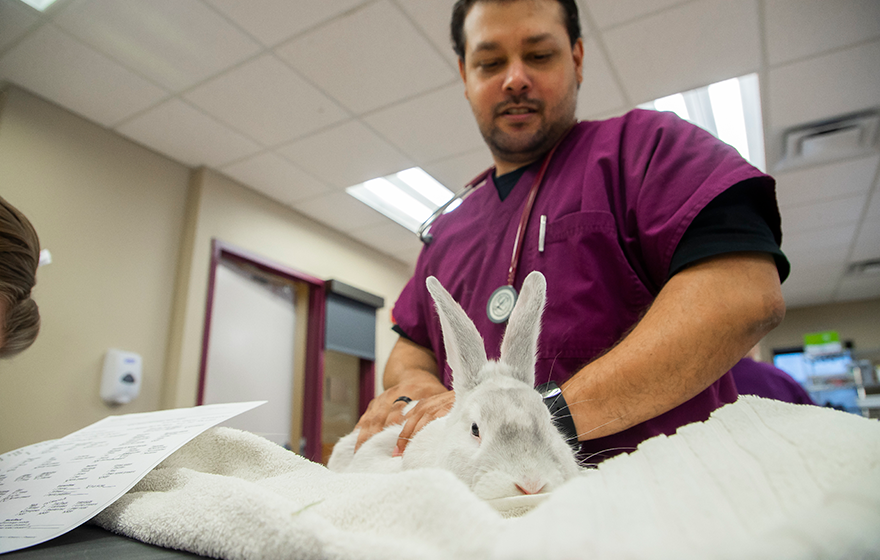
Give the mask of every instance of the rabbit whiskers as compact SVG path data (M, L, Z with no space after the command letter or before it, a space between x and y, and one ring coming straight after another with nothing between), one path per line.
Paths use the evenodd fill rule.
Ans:
M609 452L618 451L635 451L636 448L632 447L618 447L614 448L610 448L600 451L591 454L582 459L578 460L578 463L581 467L594 469L598 468L598 463L588 463L589 460L598 455L602 455Z
M596 468L598 463L588 463L589 460L596 456L615 451L634 451L635 447L618 447L614 448L610 448L595 452L582 459L577 460L580 467ZM593 428L577 434L576 438L579 441L581 437L619 420L624 416L619 416ZM574 405L595 400L596 399L583 399L566 405L570 408ZM564 397L564 388L561 388L560 395L555 398ZM566 442L571 444L571 438L568 438Z

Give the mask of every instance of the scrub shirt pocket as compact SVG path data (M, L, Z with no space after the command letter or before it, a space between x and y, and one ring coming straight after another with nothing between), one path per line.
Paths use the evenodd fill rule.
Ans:
M530 228L529 240L524 248L522 276L533 270L540 270L547 278L547 302L539 347L539 381L543 376L564 380L575 371L619 341L639 318L653 298L628 262L621 248L614 216L605 212L577 212L547 223L542 253L538 249L538 233ZM542 377L540 369L548 369Z

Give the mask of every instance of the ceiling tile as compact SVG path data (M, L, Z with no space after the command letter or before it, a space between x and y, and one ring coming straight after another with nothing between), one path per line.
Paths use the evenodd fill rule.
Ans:
M840 197L846 197L869 192L880 164L880 155L867 158L831 163L813 167L774 173L777 184L777 196L780 207L785 208L812 202L823 201Z
M851 262L880 259L880 217L865 220L860 226L850 258Z
M484 145L483 147L468 153L428 164L423 168L426 172L446 186L454 193L458 193L468 183L493 164L492 156L488 148Z
M830 200L823 202L783 208L781 211L784 234L788 235L819 228L859 223L867 198L867 194Z
M302 36L278 48L277 53L314 83L355 113L361 114L439 87L457 79L457 75L431 44L425 39L402 13L386 0L380 0Z
M409 254L420 251L422 244L416 234L394 222L388 220L379 225L359 229L349 233L360 241L380 251L393 256L400 253Z
M682 2L682 0L585 0L579 4L591 14L599 28L604 29L662 10Z
M28 7L19 0L0 0L0 53L2 51L24 36L24 34L40 20L39 16L36 11Z
M844 240L821 247L812 247L804 245L788 247L783 240L783 249L792 266L798 269L814 269L823 268L835 270L835 274L842 274L847 264L847 257L850 245L850 239L842 239Z
M104 126L112 126L124 118L156 103L166 96L166 92L89 47L72 38L48 23L37 30L0 59L0 80L8 80L85 117Z
M586 39L584 43L583 81L578 94L578 117L582 119L594 118L614 110L623 108L626 103L606 58L594 39Z
M837 278L823 274L821 269L804 270L800 275L793 271L792 275L782 286L782 293L787 309L793 309L799 307L804 307L832 301L838 283Z
M840 258L845 258L856 230L856 224L851 224L824 228L820 228L788 234L783 231L783 238L782 249L787 254L807 253L810 259L818 259L824 251L836 253L837 248L845 247Z
M782 247L791 264L791 274L782 285L783 295L788 307L793 307L812 304L817 302L830 301L841 278L846 269L846 256L849 246L848 242L830 245L819 251L815 248L787 249L784 242Z
M291 205L297 201L315 197L328 192L332 189L288 161L272 153L263 153L220 169L226 174L236 180L286 205Z
M704 0L686 4L608 31L603 35L611 61L616 66L626 93L634 104L650 101L659 97L707 85L725 79L750 73L759 69L760 59L757 9L755 2L731 2L727 0Z
M880 59L880 41L772 69L768 72L769 92L767 107L770 122L773 129L784 129L880 106L880 73L878 63Z
M217 77L186 94L185 98L217 118L266 146L274 146L294 138L298 138L347 118L347 114L335 103L306 82L287 66L272 55L266 54Z
M257 53L261 48L259 44L237 29L223 17L197 0L75 0L65 6L55 20L57 24L80 39L105 52L136 72L174 91L179 91L203 80L230 65L241 61Z
M871 198L866 215L866 219L876 219L880 220L880 185L874 187Z
M249 0L245 2L238 0L206 0L266 46L274 46L280 42L362 4L366 0Z
M484 143L464 93L464 87L459 81L452 85L367 116L363 120L380 134L419 164L424 164L481 147Z
M229 129L208 116L179 99L172 99L121 125L117 130L128 137L189 166L205 166L217 167L252 154L260 149L258 144L236 132Z
M875 0L836 0L832 2L825 0L764 0L766 46L769 64L774 65L848 46L880 36L880 3Z
M450 23L453 6L456 0L397 0L397 3L417 25L455 71L458 67L458 59L452 47L451 40Z
M370 179L387 175L414 166L413 162L357 121L351 121L342 125L279 148L277 152L301 168L338 189L343 189Z
M343 192L336 192L315 198L295 203L294 208L312 218L339 231L348 232L371 226L384 224L388 219L381 214L373 210L353 197Z
M880 275L875 273L862 276L845 276L842 280L835 294L834 300L839 302L850 301L856 301L869 299L880 298Z

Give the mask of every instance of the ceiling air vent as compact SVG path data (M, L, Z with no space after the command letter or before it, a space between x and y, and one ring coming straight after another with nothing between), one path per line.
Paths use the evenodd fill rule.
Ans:
M853 263L849 265L847 272L848 275L853 276L876 275L880 275L880 259L873 259Z
M807 165L860 155L872 150L876 142L878 130L880 126L880 116L875 112L858 114L813 124L788 131L784 136L785 154L781 164L785 167Z

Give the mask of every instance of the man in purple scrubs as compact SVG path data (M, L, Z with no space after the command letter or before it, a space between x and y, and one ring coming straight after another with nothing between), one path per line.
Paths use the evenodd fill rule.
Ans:
M658 434L670 434L686 423L703 420L715 409L736 399L737 392L728 370L782 319L785 311L779 284L789 271L779 247L781 233L773 180L748 164L732 148L668 113L636 111L609 121L576 123L575 109L584 53L574 0L458 0L453 14L452 31L466 96L495 163L495 172L454 211L441 217L431 226L432 241L422 250L415 273L392 309L399 338L384 371L385 392L374 399L359 423L361 443L388 424L402 422L403 397L421 401L406 417L397 448L402 451L409 437L430 420L446 413L454 401L439 323L424 285L426 276L435 275L474 320L484 339L489 358L497 357L504 328L503 301L491 298L498 289L518 289L528 272L539 269L547 278L548 299L539 346L537 383L555 382L561 387L567 406L552 410L566 431L579 440L584 462L598 462ZM521 221L524 232L518 256L513 251Z

